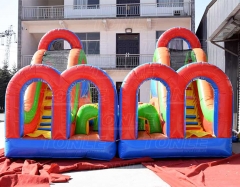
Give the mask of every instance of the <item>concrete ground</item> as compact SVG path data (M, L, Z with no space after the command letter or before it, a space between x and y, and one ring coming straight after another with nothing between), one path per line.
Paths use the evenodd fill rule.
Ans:
M121 186L130 187L171 187L158 177L153 172L141 165L135 165L131 166L116 168L100 170L85 171L71 172L65 173L66 175L70 175L72 179L67 183L55 183L50 185L53 187L63 187L68 186L75 187L79 186L86 187L110 187L108 186L121 187ZM4 121L4 114L0 114L0 148L4 148ZM240 143L233 143L233 153L240 153Z
M150 170L141 165L136 165L132 166L100 170L82 171L65 173L63 174L70 175L72 179L67 183L56 183L50 185L53 187L66 187L68 186L75 187L79 186L84 187L123 187L121 186L128 187L171 187L162 180ZM4 114L0 114L0 148L4 148L4 121Z

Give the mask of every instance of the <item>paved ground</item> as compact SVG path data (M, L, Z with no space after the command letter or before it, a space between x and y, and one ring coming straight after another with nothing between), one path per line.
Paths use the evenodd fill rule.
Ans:
M65 174L71 175L72 179L67 183L55 183L50 186L54 187L66 187L68 186L75 187L79 186L84 187L123 187L121 186L128 187L171 187L163 181L152 172L141 165L135 165L126 167L116 168L101 170L86 171L66 173ZM0 148L4 148L4 123L0 121ZM4 114L0 114L0 120L4 122Z
M66 173L65 174L71 175L72 179L67 183L57 183L50 185L53 187L63 187L68 186L75 187L79 186L84 187L111 187L109 186L119 187L123 186L128 187L166 187L171 187L163 181L152 172L141 165L132 166L117 168L101 170L86 171ZM4 123L0 121L0 148L4 148ZM240 143L233 143L233 152L240 153ZM4 121L4 114L0 114L0 120Z

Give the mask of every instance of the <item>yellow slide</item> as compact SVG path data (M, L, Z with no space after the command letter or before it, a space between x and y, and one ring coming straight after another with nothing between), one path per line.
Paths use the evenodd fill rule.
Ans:
M196 95L197 90L194 89L194 84L196 84L195 80L194 82L190 83L186 90L186 138L193 137L204 137L210 135L211 137L211 134L207 132L204 131L202 127L199 110L197 105L198 103L198 99Z
M51 127L52 109L51 111L52 103L52 93L51 89L47 86L45 89L44 94L44 98L41 110L41 118L39 123L38 126L37 130L32 133L27 134L27 136L32 137L38 137L42 135L44 138L51 139Z

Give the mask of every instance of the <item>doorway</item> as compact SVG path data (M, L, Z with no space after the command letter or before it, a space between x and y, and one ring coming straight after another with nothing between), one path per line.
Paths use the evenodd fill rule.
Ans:
M116 68L133 68L138 66L139 64L139 35L138 33L136 34L117 34L116 37L117 38L116 45Z

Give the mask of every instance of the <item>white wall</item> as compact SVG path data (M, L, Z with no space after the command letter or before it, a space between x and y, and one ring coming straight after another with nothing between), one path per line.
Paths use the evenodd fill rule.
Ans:
M29 33L28 29L23 24L22 35L22 39L21 43L22 48L21 52L22 50L22 55L33 55L37 50L37 48L39 41L38 41L34 38L33 34Z
M68 29L74 32L100 32L100 54L116 54L116 33L125 33L125 28L132 28L132 33L140 33L140 54L153 54L155 49L156 41L156 31L162 30L166 30L171 28L180 26L190 29L190 18L170 18L172 19L163 18L159 19L155 18L151 20L151 28L148 28L147 23L147 19L115 19L107 20L107 30L105 30L103 25L102 20L84 20L80 21L78 20L69 22L65 21L68 25ZM67 45L64 46L67 48Z
M67 18L72 18L91 17L89 18L96 17L116 17L116 13L117 9L116 6L116 0L113 1L109 0L100 0L99 4L99 8L95 9L81 9L73 8L73 0L65 0L63 5L66 5L64 9L64 17ZM157 7L156 4L156 0L141 0L140 3L140 10L139 14L142 16L173 16L175 10L180 10L183 16L183 12L187 13L188 14L190 9L187 3L184 7L169 6L171 7ZM117 10L122 11L124 11L124 7L123 7Z
M22 6L47 6L48 4L48 0L22 0Z
M161 30L166 30L171 28L180 26L190 29L190 18L152 18L150 28L147 22L147 18L142 18L138 19L107 19L107 28L105 29L103 24L102 19L76 20L63 20L68 29L74 32L100 32L100 54L105 55L116 54L116 33L125 33L125 28L132 28L132 33L140 33L140 54L146 54L150 55L154 53L155 49L156 41L156 31ZM41 33L45 33L52 29L55 29L60 27L58 20L54 21L48 21L28 22L29 32L34 34ZM129 70L123 71L125 70L107 70L107 72L113 80L115 84L117 82L122 82L127 75ZM150 82L151 81L147 81L141 86L140 91L140 100L143 102L149 102ZM100 66L99 61L97 56L90 59L88 58L92 65ZM112 64L115 68L115 57L111 60L108 56L108 61L106 64L108 67ZM65 41L65 48L69 48L69 45ZM29 53L29 48L26 44L22 47L26 48L26 46ZM37 45L39 41L35 41L35 45ZM32 50L33 55L36 49ZM34 42L30 44L31 46Z
M140 86L140 102L147 103L149 103L150 99L150 80L149 80L145 82Z
M239 5L240 1L238 0L230 0L232 1L226 0L218 0L211 6L207 13L207 38L208 38L215 34L219 31L220 25L224 23L228 22L224 20L229 20L239 9ZM208 53L208 62L217 66L223 70L225 73L225 51L217 46L214 45L210 42L207 43ZM224 43L220 42L222 43L217 43L223 47L224 47Z
M48 6L60 5L64 5L64 0L48 0Z
M124 78L127 76L130 71L131 70L120 70L122 71L116 70L106 70L106 72L112 79L115 85L116 85L116 82L123 82ZM140 87L140 101L146 103L148 103L150 99L150 81L147 81L143 83Z
M149 55L154 53L156 44L156 31L162 30L166 30L173 27L179 26L187 28L190 28L190 18L173 18L169 19L165 18L155 18L151 20L151 27L150 29L147 23L147 19L107 19L107 27L105 30L102 20L97 19L95 20L64 20L64 24L68 27L66 28L76 33L81 32L100 32L100 54L105 55L116 54L116 33L125 33L125 28L132 28L132 33L140 33L140 54L144 55ZM55 21L38 21L26 22L28 25L28 32L35 34L41 33L39 34L45 33L52 29L60 28L59 21L57 20ZM114 68L115 57L112 58L114 60L108 59L108 64L105 65L109 67L112 64ZM148 58L140 60L140 64L145 63L144 61L149 61L153 60ZM97 60L96 57L92 57L91 64L96 63ZM65 49L70 49L70 45L66 42L64 44ZM187 48L186 44L184 48Z
M22 6L49 6L58 5L62 5L64 4L64 0L22 0Z

